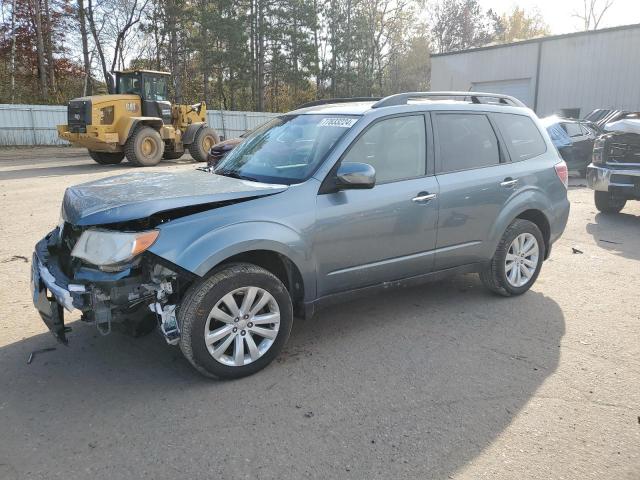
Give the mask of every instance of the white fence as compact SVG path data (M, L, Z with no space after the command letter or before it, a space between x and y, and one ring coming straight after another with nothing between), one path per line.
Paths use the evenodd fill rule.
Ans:
M67 123L67 106L23 105L0 104L0 146L62 145L68 143L57 138L56 125ZM236 137L248 130L253 129L278 115L277 113L236 111L207 110L207 121L209 125L216 129L219 135L228 138Z

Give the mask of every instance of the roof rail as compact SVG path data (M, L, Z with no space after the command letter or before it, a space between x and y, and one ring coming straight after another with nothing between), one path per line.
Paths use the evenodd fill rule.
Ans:
M401 93L385 97L373 105L372 108L377 108L400 105L406 105L409 100L422 98L427 99L435 97L458 97L469 98L472 103L476 104L489 103L506 105L520 107L527 107L524 103L514 97L507 95L491 93L454 91L438 91L434 92L415 92ZM494 99L494 101L484 102L480 99Z
M322 99L308 102L298 106L296 109L311 107L320 105L336 103L361 102L366 101L377 101L381 100L381 97L353 97L349 98L344 98Z

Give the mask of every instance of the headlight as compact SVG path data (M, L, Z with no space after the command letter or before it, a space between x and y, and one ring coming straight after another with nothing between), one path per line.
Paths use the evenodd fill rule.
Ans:
M92 264L101 267L113 267L129 261L149 248L155 241L159 234L159 230L127 233L103 230L86 230L82 234L70 254L74 257L83 259Z

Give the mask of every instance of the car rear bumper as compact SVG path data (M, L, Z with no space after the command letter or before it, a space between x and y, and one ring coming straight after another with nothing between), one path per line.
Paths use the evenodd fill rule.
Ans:
M590 164L587 170L587 184L592 190L623 194L632 197L640 197L640 169L617 169L597 166Z

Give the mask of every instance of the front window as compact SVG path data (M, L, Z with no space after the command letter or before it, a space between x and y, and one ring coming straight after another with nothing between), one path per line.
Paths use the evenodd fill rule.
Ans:
M126 94L141 95L140 80L138 76L132 75L122 75L118 77L118 84L117 89L118 93L122 94Z
M215 169L215 173L259 182L289 184L299 183L310 177L324 160L327 154L344 134L357 122L358 116L319 114L303 114L299 115L283 115L271 121L249 134L246 139L226 156Z
M163 76L159 77L147 76L144 82L144 99L151 101L167 101L167 77Z

